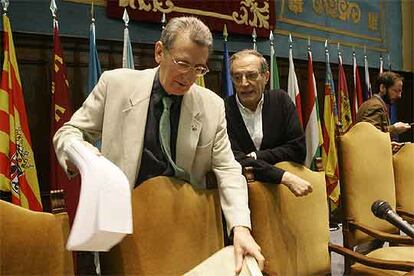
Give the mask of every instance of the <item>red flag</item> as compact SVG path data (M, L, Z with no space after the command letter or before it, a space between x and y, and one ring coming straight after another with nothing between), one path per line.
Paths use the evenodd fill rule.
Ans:
M353 119L355 122L357 112L360 106L363 102L362 88L359 74L359 70L356 59L355 53L353 53L353 81L354 87L353 104L352 113Z
M4 59L0 89L0 191L11 192L11 201L15 204L36 211L42 211L42 206L36 168L35 163L25 106L22 87L20 79L12 33L9 19L7 15L3 13L3 39Z
M63 52L60 43L58 25L57 21L54 19L54 41L52 75L52 93L51 112L52 116L51 125L51 138L61 126L71 118L73 112L70 104L69 83L67 77L66 67L64 63ZM63 189L64 191L66 208L71 222L72 224L78 202L80 189L80 185L79 176L70 181L61 166L59 164L53 147L53 143L51 141L50 158L51 162L50 169L50 189L53 190Z
M339 57L339 65L338 88L338 96L339 94L338 101L338 116L339 120L341 123L342 127L342 131L345 132L351 127L352 123L352 118L350 102L348 90L347 85L346 75L345 74L342 62L342 58L340 54L339 53L338 59Z

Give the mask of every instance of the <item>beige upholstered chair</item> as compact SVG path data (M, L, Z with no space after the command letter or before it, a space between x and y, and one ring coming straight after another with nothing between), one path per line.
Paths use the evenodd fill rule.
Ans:
M410 253L403 247L399 247L394 252L396 256L388 254L387 250L379 249L365 256L339 245L329 244L328 208L326 198L326 185L323 172L313 172L303 166L288 162L283 162L276 165L279 167L295 174L312 183L314 192L304 197L295 197L284 185L267 184L256 181L249 182L249 202L252 214L252 231L254 237L261 247L267 262L265 270L269 275L321 275L330 273L329 249L357 262L352 267L353 274L365 273L369 275L397 275L414 269L414 262L400 261L398 256ZM380 268L395 269L400 271L383 270Z
M102 270L104 274L141 275L180 275L188 271L197 265L224 246L223 241L223 228L221 218L221 212L219 203L218 190L195 190L191 185L173 178L163 177L156 177L146 181L134 189L132 196L133 228L133 234L129 235L109 252L101 257Z
M69 225L67 213L54 214L31 211L1 200L0 201L0 275L73 275L73 269L72 254L65 249L66 242L69 231Z
M396 197L396 206L397 212L411 223L414 223L414 144L410 143L403 146L397 153L393 155L393 161L395 181Z
M298 175L313 184L313 192L306 197L297 197L283 185L268 184L257 181L248 183L249 193L249 205L251 210L252 226L252 232L255 239L261 247L267 262L265 272L270 274L287 275L322 275L330 272L330 262L328 250L329 234L328 211L324 173L320 172L313 172L303 166L288 162L278 163L277 166Z
M362 243L367 242L375 238L390 241L396 243L400 243L413 244L412 239L398 235L398 230L388 222L375 217L371 211L371 206L374 201L379 200L386 200L395 210L396 204L394 179L391 144L389 133L382 132L369 123L362 122L355 125L345 134L338 138L340 171L341 179L340 183L342 204L344 212L343 234L344 238L344 246L349 249L353 249L353 247ZM414 254L413 247L391 248L381 248L376 254L380 254L383 259L406 261L414 262ZM345 258L346 272L350 271L351 259Z

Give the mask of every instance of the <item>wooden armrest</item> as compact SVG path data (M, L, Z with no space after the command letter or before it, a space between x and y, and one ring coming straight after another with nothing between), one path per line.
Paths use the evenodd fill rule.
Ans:
M372 228L358 222L353 221L349 221L350 227L353 227L371 236L381 240L387 241L393 243L414 245L414 240L411 238L407 236L403 236L395 234L391 234L381 231Z
M396 211L400 216L402 216L406 217L410 219L414 219L414 212L409 211L404 209L400 207L398 207L397 206Z
M389 270L394 270L405 271L409 272L414 270L414 262L404 261L392 261L369 257L365 255L358 253L344 247L335 244L329 243L329 251L332 251L344 256L351 258L353 261L372 267Z

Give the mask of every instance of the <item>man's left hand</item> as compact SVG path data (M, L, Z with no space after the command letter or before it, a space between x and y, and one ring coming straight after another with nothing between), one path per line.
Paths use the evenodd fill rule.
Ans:
M255 241L251 235L250 231L248 228L241 226L237 226L233 228L233 243L235 252L236 268L236 274L239 274L242 268L244 256L249 255L254 257L257 261L262 272L264 268L265 257L261 254L261 249L259 245Z

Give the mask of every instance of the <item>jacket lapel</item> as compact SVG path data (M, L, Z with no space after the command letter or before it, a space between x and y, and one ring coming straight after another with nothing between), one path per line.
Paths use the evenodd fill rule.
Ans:
M192 172L191 171L197 145L202 128L202 122L198 118L199 112L200 114L200 109L197 100L196 87L194 84L187 93L183 97L178 130L177 138L176 161L177 165L182 168L188 173Z
M135 80L139 85L131 95L123 110L122 109L124 126L122 131L123 155L123 166L131 185L133 185L136 178L141 161L143 146L146 122L153 82L157 68L153 69L147 70L143 76Z

